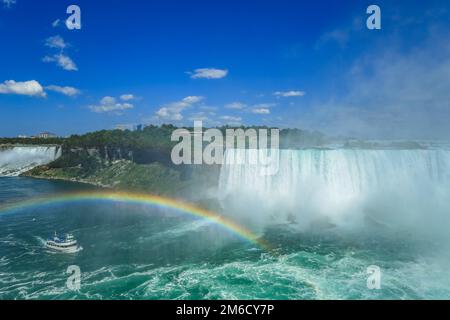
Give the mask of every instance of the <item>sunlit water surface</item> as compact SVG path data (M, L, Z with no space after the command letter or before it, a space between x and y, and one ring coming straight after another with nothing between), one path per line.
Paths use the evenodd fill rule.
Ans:
M340 233L333 230L303 233L287 225L275 225L267 229L262 236L275 250L267 252L219 227L196 218L181 215L174 211L121 203L90 203L36 207L0 214L0 299L313 299L405 299L450 298L450 278L448 254L440 244L418 239L413 235L393 233ZM78 184L22 178L0 178L0 204L11 203L32 197L89 188ZM45 248L44 240L56 231L73 233L84 249L74 254L55 253ZM367 268L371 265L377 265L382 269L381 290L368 290L367 285ZM78 292L68 289L66 282L68 278L67 268L72 265L80 266L81 274L81 287Z

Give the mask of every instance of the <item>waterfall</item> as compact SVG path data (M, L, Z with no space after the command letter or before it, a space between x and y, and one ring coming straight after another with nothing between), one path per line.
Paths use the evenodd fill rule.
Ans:
M49 163L57 159L61 156L61 147L57 146L15 146L13 147L0 149L0 176L17 176L37 166L44 165Z
M448 210L450 183L450 150L365 150L342 149L330 150L280 150L272 174L265 174L266 167L257 162L258 150L231 149L226 151L224 164L221 169L219 183L219 197L224 204L231 203L240 204L242 211L257 211L260 219L263 210L267 210L272 215L293 215L300 219L313 216L325 216L339 219L357 211L381 216L394 215L398 217L400 211L410 210L410 214L424 214L442 209ZM247 159L240 162L235 159Z

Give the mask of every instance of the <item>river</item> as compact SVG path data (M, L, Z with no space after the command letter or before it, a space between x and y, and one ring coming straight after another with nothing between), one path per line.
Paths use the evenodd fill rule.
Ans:
M300 231L288 223L275 223L264 227L260 234L271 247L269 251L239 237L224 228L197 217L182 215L176 210L149 205L117 201L81 201L75 203L57 202L44 205L20 206L13 210L3 210L0 214L0 299L425 299L450 297L450 279L448 245L433 238L421 237L407 232L382 228L371 232L355 229L313 229ZM18 177L2 177L0 181L0 207L43 196L56 196L61 193L85 191L95 192L95 188L78 184ZM55 231L73 233L84 249L74 254L55 253L46 249L43 241ZM367 287L367 268L372 265L379 266L381 273L380 290L372 290ZM77 266L81 272L80 288L77 292L67 286L68 266Z

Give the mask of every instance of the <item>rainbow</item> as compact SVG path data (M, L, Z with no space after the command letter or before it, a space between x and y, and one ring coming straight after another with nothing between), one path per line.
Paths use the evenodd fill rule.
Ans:
M269 248L265 241L244 227L237 224L231 220L213 212L183 201L155 195L139 193L115 192L110 192L95 191L91 192L82 192L64 193L43 197L39 197L0 206L0 214L34 207L53 205L58 205L70 203L107 201L108 202L121 202L131 204L137 204L153 206L175 210L186 215L201 218L222 227L243 239L257 245L262 248L268 250Z

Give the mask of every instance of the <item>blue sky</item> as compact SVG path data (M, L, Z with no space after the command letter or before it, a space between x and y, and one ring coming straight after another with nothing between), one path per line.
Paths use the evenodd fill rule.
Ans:
M206 126L229 124L260 124L321 130L331 134L345 134L369 137L415 138L450 137L448 122L450 115L450 4L446 1L229 1L158 1L120 0L102 1L0 0L0 136L32 135L45 130L62 135L114 128L118 125L173 123L179 125L191 125L194 119L203 120ZM366 9L371 3L380 6L382 15L382 30L366 29ZM71 3L81 7L81 30L68 30L65 25L66 9Z

